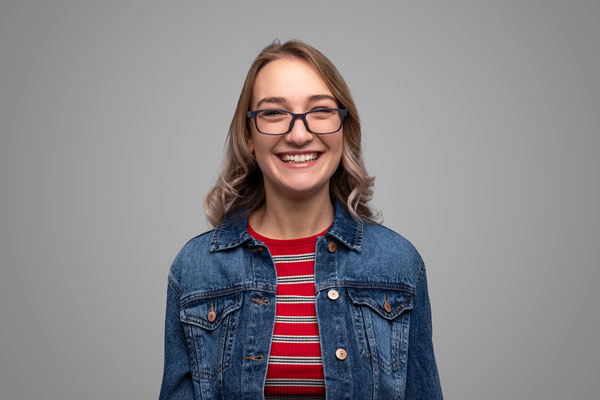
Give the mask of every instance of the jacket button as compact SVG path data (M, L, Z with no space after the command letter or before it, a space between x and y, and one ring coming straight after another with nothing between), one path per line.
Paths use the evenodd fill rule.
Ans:
M338 348L336 351L336 358L340 360L345 360L347 356L346 350L342 348Z
M335 241L334 243L333 241L328 243L328 250L330 253L334 253L336 250L336 246Z
M384 308L387 313L390 313L392 311L390 303L387 300L387 296L388 295L384 294Z
M216 315L214 311L210 311L207 316L208 321L210 322L214 322L215 318L216 320Z
M207 317L208 321L212 323L216 318L216 314L214 310L214 303L211 303L211 307L209 313L208 311Z
M333 289L332 289L328 291L328 295L329 299L333 300L337 300L339 297L339 292L337 290Z

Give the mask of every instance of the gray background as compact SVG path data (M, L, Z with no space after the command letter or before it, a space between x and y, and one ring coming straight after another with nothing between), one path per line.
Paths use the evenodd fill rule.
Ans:
M428 267L434 323L434 341L446 399L598 399L600 371L598 289L599 214L600 5L598 1L491 1L313 2L256 2L42 1L1 1L0 12L0 266L0 398L5 399L151 399L158 395L162 371L163 325L168 267L185 241L208 228L202 210L202 199L218 174L225 136L246 71L256 54L274 39L300 38L325 52L339 68L353 92L364 126L364 145L368 171L377 177L374 205L383 211L386 225L406 236L420 251Z

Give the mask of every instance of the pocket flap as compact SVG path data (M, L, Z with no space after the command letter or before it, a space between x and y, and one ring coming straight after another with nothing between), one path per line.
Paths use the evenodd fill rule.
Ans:
M395 318L400 315L403 311L413 308L413 295L405 291L389 289L374 289L370 288L366 289L348 288L348 294L351 300L354 305L364 305L369 307L378 314L384 318L390 320Z
M216 329L227 315L241 308L242 299L242 292L236 293L222 296L206 297L191 300L181 307L180 314L180 319L182 322L198 326L208 330L212 330Z

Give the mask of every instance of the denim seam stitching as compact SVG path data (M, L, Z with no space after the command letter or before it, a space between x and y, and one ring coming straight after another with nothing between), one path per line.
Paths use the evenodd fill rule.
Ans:
M395 308L397 309L394 313L390 313L389 317L382 313L379 306L369 301L362 301L359 299L354 299L350 296L352 303L356 305L364 305L370 308L383 318L388 320L392 320L397 318L402 315L404 311L411 309L410 305L411 305L410 301L405 302ZM398 311L399 306L402 308Z
M235 340L235 326L236 318L239 317L239 314L234 314L233 311L222 317L223 321L226 317L228 317L226 322L223 322L223 331L221 335L221 340L220 347L223 351L221 362L222 367L219 373L225 372L229 368L231 359L231 352L228 344L230 336L233 334L232 340ZM233 327L233 333L231 332Z
M179 298L180 297L179 288L174 281L172 281L169 277L168 282L168 287L170 287L173 291L177 298Z
M343 280L341 281L337 281L334 283L320 286L315 290L324 290L330 288L339 288L344 287L344 288L367 289L385 289L396 290L404 292L415 295L416 293L416 289L404 284L395 283L367 282L359 282Z
M344 325L342 329L343 338L344 342L344 348L346 349L350 348L348 346L349 341L348 340L347 333L346 322L345 318L342 318L342 322ZM340 311L340 315L343 315L342 302L338 302L338 307ZM337 276L337 256L335 261L336 267L336 278ZM350 400L352 400L353 396L354 390L353 390L350 395Z
M248 341L250 337L250 328L252 324L253 307L249 307L247 326L246 339L244 344L243 353L244 357L246 354L246 350L248 347ZM244 378L247 373L245 373L245 366L247 362L247 358L246 360L245 356L242 364L241 379L242 385L243 387ZM243 390L242 395L242 400L246 399L245 392Z
M414 295L415 294L416 295L416 289L419 285L421 282L422 277L425 275L425 267L423 264L422 267L420 271L419 270L419 275L417 278L417 280L414 291L415 291Z
M365 350L364 341L362 347L361 345L360 354L361 356L371 361L375 361L375 362L383 367L384 371L389 372L407 363L402 361L402 357L400 360L395 360L389 363L379 357L373 356Z
M357 228L355 238L355 247L360 248L362 243L362 236L363 226L362 222L359 222Z
M184 333L186 340L186 344L188 349L188 353L190 357L192 371L192 376L200 380L200 373L198 363L198 359L196 351L196 347L191 338L193 336L192 327L186 325L182 328L184 329Z
M220 232L222 228L222 223L219 223L215 229L215 231L211 245L215 250L218 250L219 248L219 238Z
M361 351L361 356L362 356L367 359L375 362L383 367L384 371L389 372L405 364L406 363L399 360L394 360L393 362L389 363L377 357L367 354L366 351Z
M248 284L235 286L231 288L222 289L209 291L200 293L192 294L186 296L180 300L180 306L184 306L190 302L198 300L206 299L228 295L235 294L239 292L254 290L259 290L264 291L268 293L274 293L277 291L275 289L271 289L270 285L264 284L257 283L253 284Z

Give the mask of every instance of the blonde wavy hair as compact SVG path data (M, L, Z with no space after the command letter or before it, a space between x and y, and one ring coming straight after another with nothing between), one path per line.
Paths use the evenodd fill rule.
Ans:
M363 159L361 143L361 128L358 113L349 89L340 73L331 61L317 49L299 40L291 40L281 44L277 39L261 51L252 64L247 74L228 133L226 141L226 153L219 178L206 197L204 207L209 224L215 226L228 216L245 209L245 215L249 215L265 203L265 191L262 173L253 154L249 150L248 141L251 136L250 121L245 114L249 111L254 83L260 70L269 62L285 57L292 57L305 61L317 71L337 100L339 106L347 109L347 115L343 123L343 143L342 158L340 164L330 180L330 196L344 204L355 219L371 223L377 222L382 218L367 203L372 198L374 178L367 174Z

